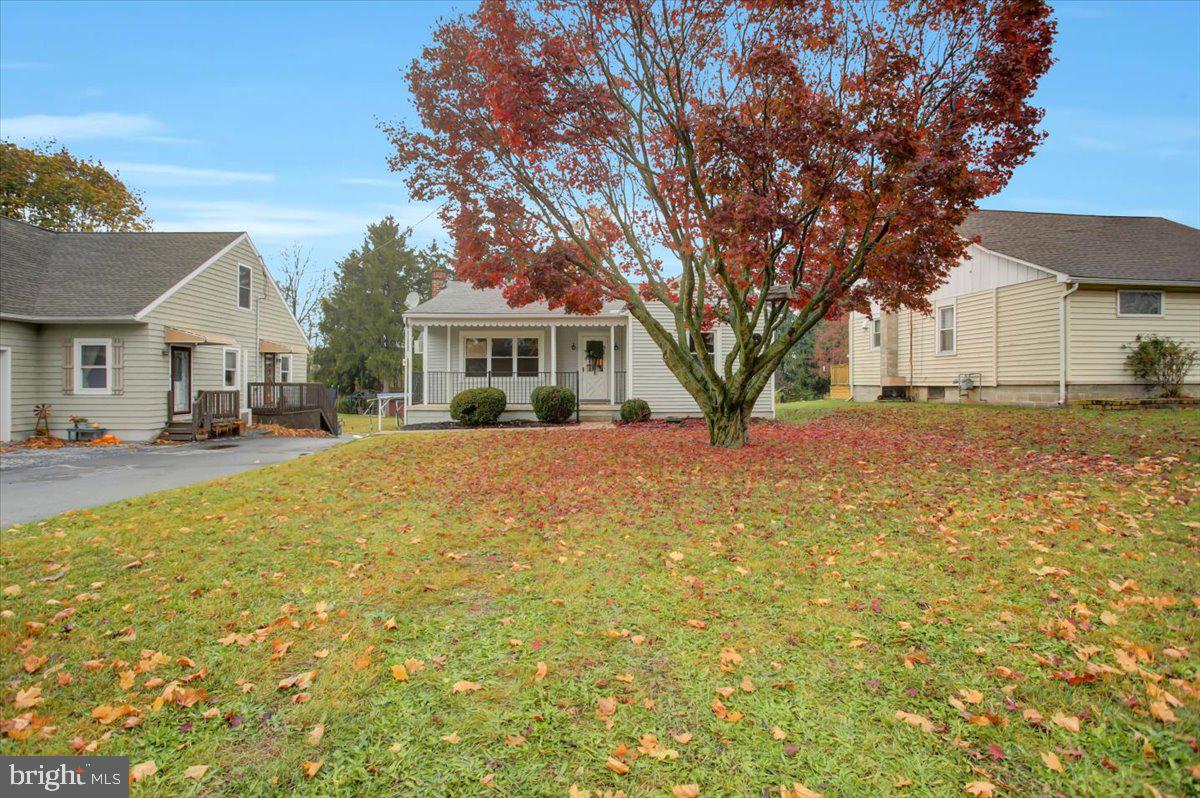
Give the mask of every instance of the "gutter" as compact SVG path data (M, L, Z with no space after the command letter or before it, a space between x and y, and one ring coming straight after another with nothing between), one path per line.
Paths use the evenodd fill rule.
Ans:
M30 323L49 324L96 323L113 323L144 324L144 322L134 316L116 316L98 317L76 316L45 316L27 315L15 313L0 313L0 320L6 320Z
M1068 297L1080 288L1080 283L1074 283L1069 289L1064 292L1060 298L1059 315L1059 373L1059 406L1065 407L1067 403L1067 345L1066 326L1067 318L1066 313Z

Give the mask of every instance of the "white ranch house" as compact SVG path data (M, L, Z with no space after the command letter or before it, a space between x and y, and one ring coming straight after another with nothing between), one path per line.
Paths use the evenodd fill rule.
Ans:
M499 289L476 289L465 283L446 280L444 273L435 275L431 299L404 313L407 350L422 353L422 371L405 370L405 391L410 398L405 407L405 425L449 421L449 402L460 390L491 385L505 391L508 406L502 420L535 418L530 403L531 390L542 385L561 385L577 392L581 419L606 420L614 418L626 397L647 400L655 417L700 416L700 408L665 365L662 352L621 301L606 303L597 315L569 314L541 303L511 308ZM719 360L733 340L731 332L719 326L703 337L702 348ZM755 417L774 418L774 378L755 405ZM672 325L670 311L654 302L649 307L665 325Z

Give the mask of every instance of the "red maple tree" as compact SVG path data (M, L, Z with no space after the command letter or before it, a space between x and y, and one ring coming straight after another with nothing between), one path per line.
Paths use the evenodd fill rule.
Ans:
M955 230L980 199L999 191L1039 142L1041 111L1028 102L1050 63L1055 24L1041 0L893 0L889 2L750 0L550 0L530 4L485 0L475 11L444 22L406 75L422 125L384 124L395 149L390 168L405 174L414 199L444 200L443 219L455 238L457 274L478 287L502 287L513 306L541 300L573 312L596 312L606 298L623 300L663 352L665 363L704 411L712 443L735 448L746 441L750 409L787 351L822 317L876 303L926 309L925 296L942 281L967 247ZM716 360L695 356L689 342L716 323L727 324L733 339Z

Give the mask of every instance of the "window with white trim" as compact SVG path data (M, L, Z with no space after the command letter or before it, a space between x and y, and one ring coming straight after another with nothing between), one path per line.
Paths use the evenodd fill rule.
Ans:
M467 376L486 376L489 372L496 376L536 376L540 369L540 337L506 336L471 336L463 338L464 370Z
M292 367L292 355L280 355L278 358L278 381L282 383L286 383L291 381Z
M223 350L223 385L225 389L234 389L238 388L239 363L239 350L235 349L227 348Z
M714 362L715 352L715 336L713 332L701 332L701 339L707 358L710 363ZM694 357L697 353L696 343L691 334L688 333L689 350Z
M956 310L954 305L946 305L937 308L936 312L937 330L937 354L953 354L956 349Z
M238 290L237 299L238 307L244 309L251 309L252 297L252 271L250 267L238 264Z
M873 351L881 348L882 332L882 323L881 319L877 318L871 321L871 325L869 329L870 339L870 347Z
M75 394L112 394L112 344L111 339L80 338L75 340Z
M1118 316L1149 317L1159 317L1163 315L1164 296L1162 291L1130 290L1118 290L1117 295L1117 306Z

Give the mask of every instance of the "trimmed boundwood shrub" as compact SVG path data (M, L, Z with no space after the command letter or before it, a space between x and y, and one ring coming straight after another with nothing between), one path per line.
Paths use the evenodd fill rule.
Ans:
M560 386L539 386L531 391L531 403L536 416L539 421L550 423L562 423L570 419L575 411L576 403L576 396L571 390Z
M463 390L454 396L450 404L450 415L456 421L468 426L478 426L496 423L506 408L506 397L502 389L491 387L483 387Z
M643 422L649 420L651 416L651 410L647 402L638 398L631 398L622 403L620 411L621 420L626 423L634 423Z

